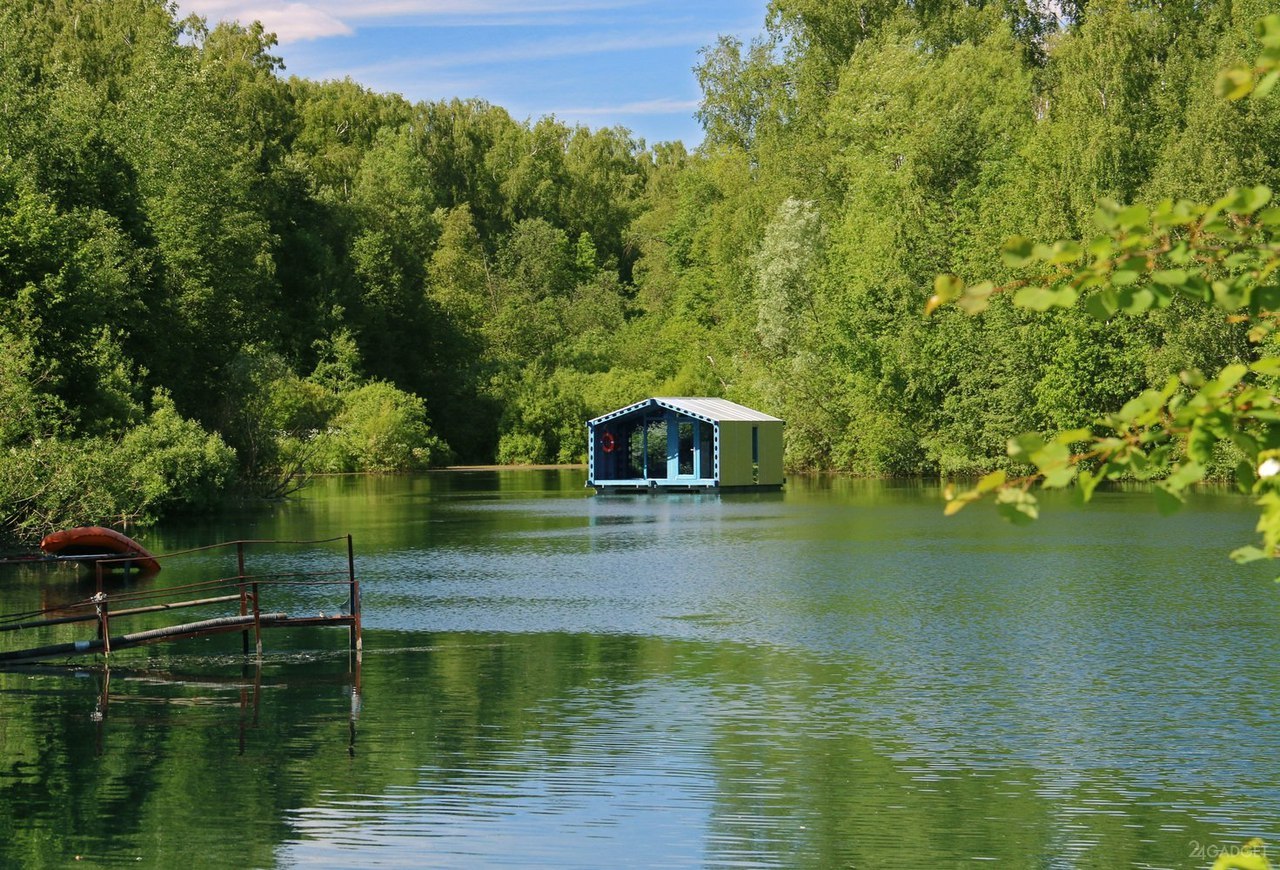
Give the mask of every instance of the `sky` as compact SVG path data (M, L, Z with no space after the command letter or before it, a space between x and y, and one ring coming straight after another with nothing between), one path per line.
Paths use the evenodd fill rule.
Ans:
M719 35L734 35L746 42L763 30L767 0L180 0L181 12L202 15L211 26L222 20L259 21L278 37L286 74L320 80L349 78L376 91L400 93L413 102L478 97L503 107L520 120L552 115L566 123L600 127L622 125L649 143L679 139L692 148L701 142L703 132L693 116L701 95L693 70L700 49L713 44Z

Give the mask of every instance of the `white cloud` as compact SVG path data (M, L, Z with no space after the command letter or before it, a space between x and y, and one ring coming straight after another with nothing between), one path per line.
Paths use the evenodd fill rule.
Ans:
M551 114L569 116L654 115L682 114L691 112L699 107L700 101L695 99L687 100L679 100L668 98L660 98L651 100L629 102L616 105L554 109Z
M267 8L247 11L238 17L241 22L260 21L267 32L275 33L282 43L336 36L350 36L355 32L347 23L307 4L301 3L289 3L280 8Z
M350 36L355 32L349 24L321 8L322 4L276 0L183 0L181 5L183 13L193 13L203 16L213 25L220 21L237 21L245 25L259 20L267 32L275 33L281 43L337 36Z
M311 0L314 5L350 19L363 19L393 17L437 17L444 16L474 18L515 15L522 16L617 9L636 5L636 0L366 0L362 2L347 0Z
M265 29L276 34L282 43L336 36L349 36L355 32L351 22L366 22L392 18L450 19L449 23L493 23L495 19L537 20L541 16L578 12L619 9L635 5L636 0L364 0L308 0L304 2L287 2L283 0L181 0L180 6L184 14L199 14L213 23L224 20L236 20L244 24L261 21Z
M685 45L701 46L715 37L704 32L687 32L643 35L639 34L619 35L588 34L461 52L420 56L350 69L347 73L357 78L409 73L427 69L448 69L508 64L514 61L537 61L598 54L614 54Z

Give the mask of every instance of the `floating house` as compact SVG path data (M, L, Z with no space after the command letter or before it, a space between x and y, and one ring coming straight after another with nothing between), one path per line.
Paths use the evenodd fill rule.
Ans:
M783 485L783 420L721 398L659 397L646 399L587 422L589 450L587 485L601 492L777 490Z

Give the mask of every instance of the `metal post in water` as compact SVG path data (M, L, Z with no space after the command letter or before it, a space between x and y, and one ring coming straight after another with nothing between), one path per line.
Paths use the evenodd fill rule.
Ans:
M104 663L103 667L101 689L97 706L94 712L91 716L91 720L95 723L96 741L95 747L97 756L102 756L104 751L104 740L105 722L109 705L110 689L110 669L108 664Z
M350 651L355 654L358 664L362 656L362 631L360 609L360 595L359 584L355 574L353 540L351 534L347 534L347 546L349 581L349 611L352 618L352 624L349 629L349 639Z
M256 581L252 584L253 622L256 647L256 656L260 664L263 651L262 642L260 616L259 587Z
M94 598L95 604L104 594L103 585L103 573L101 560L94 562L96 584L96 590ZM105 627L102 620L102 614L101 607L97 605L98 627L98 639L105 641Z
M351 706L349 720L349 739L348 752L351 757L355 757L356 751L357 721L362 710L361 677L361 658L357 654L353 670L353 681L351 689Z
M244 616L248 614L247 590L243 582L245 570L244 547L243 541L237 541L237 580L239 584L240 600L240 615ZM249 632L247 627L242 633L242 643L243 655L247 657L249 652Z
M98 618L98 633L103 645L104 656L109 657L111 650L110 641L108 597L102 592L98 592L93 598Z

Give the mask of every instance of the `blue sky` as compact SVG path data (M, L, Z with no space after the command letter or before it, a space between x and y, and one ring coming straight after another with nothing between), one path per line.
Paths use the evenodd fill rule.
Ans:
M179 0L182 12L204 15L211 25L220 20L260 21L278 35L287 73L315 79L350 78L374 90L400 93L412 101L480 97L503 107L519 120L553 114L566 123L596 127L622 125L650 143L679 138L692 148L702 140L701 129L692 116L701 95L692 69L702 47L712 44L719 34L732 34L747 41L763 29L767 0L366 0Z

